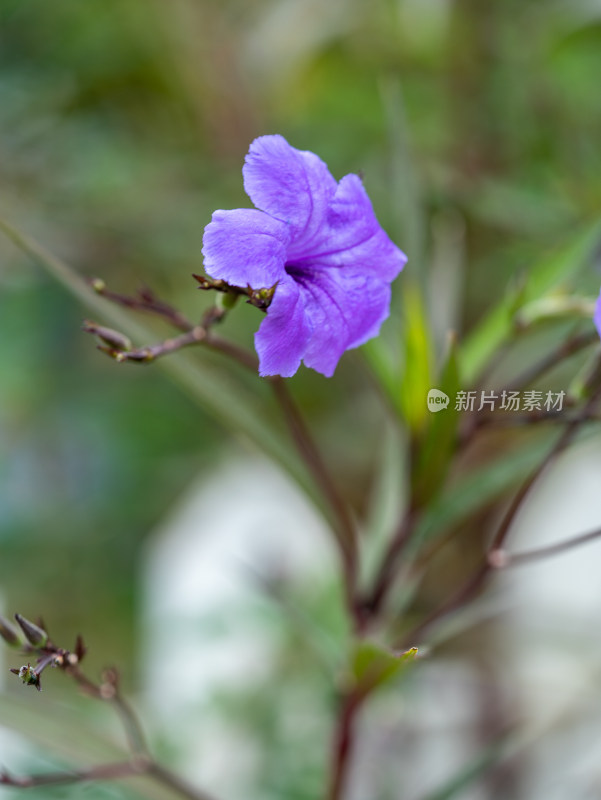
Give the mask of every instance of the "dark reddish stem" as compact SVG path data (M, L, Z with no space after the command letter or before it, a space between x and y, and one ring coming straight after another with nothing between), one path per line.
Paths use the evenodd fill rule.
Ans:
M591 395L584 407L582 415L570 421L556 443L537 467L527 478L520 487L503 517L492 539L483 561L462 587L429 615L403 640L402 645L418 641L433 625L477 597L492 571L503 558L503 548L517 515L535 483L557 457L571 444L583 422L588 418L596 405L601 394L601 384Z
M358 554L356 529L349 508L340 493L305 423L300 411L282 378L277 377L270 379L272 387L298 451L322 492L335 518L335 532L340 551L344 575L347 604L355 622L359 625L359 618L355 594Z
M400 559L411 539L417 519L417 511L411 507L403 517L391 541L382 558L379 567L376 571L376 577L372 591L363 604L363 611L368 619L377 616L383 605L397 575L397 567Z
M327 795L327 800L342 800L344 794L355 745L355 734L356 718L364 696L352 690L342 696L334 734L331 768L330 782Z
M175 309L157 298L150 290L143 290L133 297L124 296L108 291L102 281L95 280L92 284L97 292L108 299L130 308L159 314L184 331L178 336L170 338L156 344L134 349L122 334L90 322L84 323L84 330L95 335L100 340L99 348L119 362L148 363L186 347L202 344L231 357L243 366L256 372L259 365L255 354L215 335L211 328L222 319L226 312L224 308L213 307L207 311L199 325L194 325ZM354 523L348 507L340 493L283 379L276 377L269 379L297 449L315 480L335 518L335 532L341 554L347 600L353 618L359 625L355 599L355 590L357 567L357 538ZM245 289L238 290L226 284L195 276L203 288L229 292L236 291L249 296L249 301L256 305L268 303L274 291L268 290L266 294Z
M142 288L134 296L124 295L109 290L102 279L94 278L88 282L97 294L116 304L130 309L154 314L162 317L175 327L185 332L195 326L183 313L164 301L158 298L150 288L146 287Z
M507 392L514 391L518 391L527 387L547 372L555 367L564 360L570 357L581 350L593 344L599 340L597 332L593 330L567 339L556 348L538 362L524 371L521 375L504 388Z

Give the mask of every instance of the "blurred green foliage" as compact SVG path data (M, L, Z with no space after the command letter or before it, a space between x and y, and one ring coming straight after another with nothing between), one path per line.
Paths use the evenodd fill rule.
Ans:
M601 10L587 0L371 0L169 0L3 0L0 4L0 212L89 275L101 275L114 290L126 292L146 283L194 316L206 303L189 275L201 269L201 234L214 208L248 205L239 175L243 157L254 136L279 131L295 146L320 153L336 177L361 170L380 219L410 256L408 268L461 337L473 328L514 279L598 214L601 203L601 104L597 101L601 61ZM7 608L60 621L56 639L75 635L84 618L92 652L111 651L134 683L136 584L141 549L157 521L195 473L208 467L227 434L155 369L120 368L95 352L89 339L79 334L82 309L3 240L0 244L0 587ZM356 506L367 505L373 461L364 456L382 433L377 403L354 354L346 356L333 381L304 371L292 382ZM254 309L244 309L227 323L227 334L247 344L258 321ZM398 359L398 303L377 358ZM599 272L581 276L581 294L597 293ZM450 292L444 276L452 266L456 298Z

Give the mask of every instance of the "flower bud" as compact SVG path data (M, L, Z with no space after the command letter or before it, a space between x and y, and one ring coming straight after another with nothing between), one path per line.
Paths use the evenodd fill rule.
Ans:
M131 350L132 346L130 339L119 332L114 330L97 324L89 320L85 320L82 325L82 331L93 334L112 349L118 351L126 351Z
M0 616L0 635L9 646L16 647L20 646L22 643L22 639L17 631L4 617Z
M28 663L17 670L11 667L10 672L19 676L25 685L30 685L35 686L38 691L41 691L40 682L40 676L32 666Z
M48 636L47 632L22 616L19 613L15 614L15 618L29 643L35 647L44 647L48 640Z

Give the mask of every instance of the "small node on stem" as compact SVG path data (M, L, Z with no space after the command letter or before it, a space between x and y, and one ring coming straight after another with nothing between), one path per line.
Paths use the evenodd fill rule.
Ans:
M100 278L94 278L90 280L90 285L93 290L97 293L102 294L106 289L106 284L104 280Z
M491 568L496 569L501 569L506 568L509 564L511 559L509 554L504 550L500 549L496 549L488 554L488 562Z

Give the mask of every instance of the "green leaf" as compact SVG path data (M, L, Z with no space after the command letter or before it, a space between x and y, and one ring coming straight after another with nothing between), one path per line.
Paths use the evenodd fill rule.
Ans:
M497 306L490 312L465 341L461 349L461 358L462 370L467 381L471 383L495 351L511 334L514 330L516 314L521 307L530 302L539 300L563 282L575 277L580 270L587 265L599 244L601 237L601 222L597 221L589 225L555 253L541 261L528 272L525 281L513 286Z
M351 657L351 673L355 687L360 693L366 694L398 677L415 659L418 651L415 647L401 654L396 654L386 650L373 642L361 641L356 644Z
M428 414L427 405L427 394L433 384L432 349L428 321L421 293L415 281L409 280L405 284L403 295L404 325L404 367L400 385L398 389L397 404L410 429L414 432L420 431L424 426Z
M460 415L451 399L447 407L428 414L426 427L417 445L415 459L412 470L412 503L414 507L423 507L439 490L446 475L449 464L453 455ZM453 399L461 386L456 341L452 339L449 348L449 352L439 379L435 387Z

